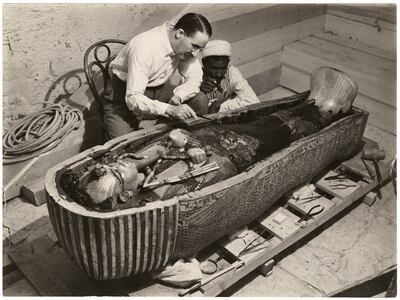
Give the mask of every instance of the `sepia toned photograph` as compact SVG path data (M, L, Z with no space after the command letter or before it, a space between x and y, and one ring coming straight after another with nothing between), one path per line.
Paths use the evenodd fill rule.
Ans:
M397 3L105 3L2 3L3 45L3 215L3 296L228 297L397 297L396 141Z

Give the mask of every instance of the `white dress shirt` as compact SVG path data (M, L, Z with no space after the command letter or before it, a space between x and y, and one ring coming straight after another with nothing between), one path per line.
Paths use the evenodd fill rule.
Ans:
M243 107L244 106L260 102L257 96L246 80L242 75L238 69L232 65L229 65L227 72L220 85L222 87L225 101L220 106L219 112L223 112ZM214 99L217 99L219 91L215 89L215 91L208 93L209 105L213 104Z
M136 115L146 114L157 115L164 115L167 108L169 99L163 99L164 102L150 99L144 95L146 87L157 87L167 82L177 69L182 77L181 85L174 89L174 95L179 97L183 103L197 94L201 83L203 74L200 62L195 58L184 60L179 59L175 54L168 39L168 30L172 30L174 25L170 23L164 23L164 24L142 33L133 38L118 54L110 65L111 71L122 80L127 82L126 97L126 102L129 109Z

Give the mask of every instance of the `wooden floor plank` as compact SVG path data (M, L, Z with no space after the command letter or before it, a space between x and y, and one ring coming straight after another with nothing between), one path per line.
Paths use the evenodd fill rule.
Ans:
M3 295L6 296L39 296L39 294L31 284L25 279L21 279L3 290Z
M9 287L16 282L23 279L23 275L17 270L16 270L4 275L3 273L3 289L5 289Z
M65 252L46 236L43 236L30 243L23 242L11 250L9 254L18 267L24 275L33 285L38 291L41 296L88 296L101 295L102 293L95 285L75 264L65 253Z

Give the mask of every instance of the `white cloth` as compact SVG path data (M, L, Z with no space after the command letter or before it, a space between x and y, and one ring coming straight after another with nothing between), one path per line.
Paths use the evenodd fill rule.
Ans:
M257 96L246 80L242 75L238 69L232 65L229 65L225 78L221 81L221 86L226 94L226 101L222 103L219 112L223 112L243 107L252 104L261 102L260 101ZM208 93L208 97L211 105L213 98L217 96L218 91Z
M184 102L197 94L201 83L203 74L200 62L196 57L185 61L178 58L175 54L169 41L167 31L173 29L173 24L169 23L164 24L136 36L121 50L110 65L111 71L122 80L127 82L126 97L126 102L128 107L134 114L139 115L144 113L154 115L164 115L169 104L156 100L152 100L144 95L145 87L157 87L167 82L177 69L182 77L181 85L174 89L174 94Z
M213 40L208 42L202 53L202 58L204 58L210 56L226 56L230 57L231 55L231 46L229 42L222 40Z
M200 282L202 278L202 274L199 263L194 257L188 261L181 259L176 262L172 265L166 266L163 270L154 272L151 274L152 278L157 279L176 286L184 288L191 286L193 283Z

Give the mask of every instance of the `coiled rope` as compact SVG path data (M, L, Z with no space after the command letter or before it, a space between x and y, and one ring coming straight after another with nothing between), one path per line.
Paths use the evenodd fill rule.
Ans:
M3 164L11 164L28 160L52 149L61 143L68 134L75 129L79 128L83 120L83 115L80 110L61 104L53 104L50 106L46 107L39 111L28 115L15 124L9 131L4 134L3 139Z

